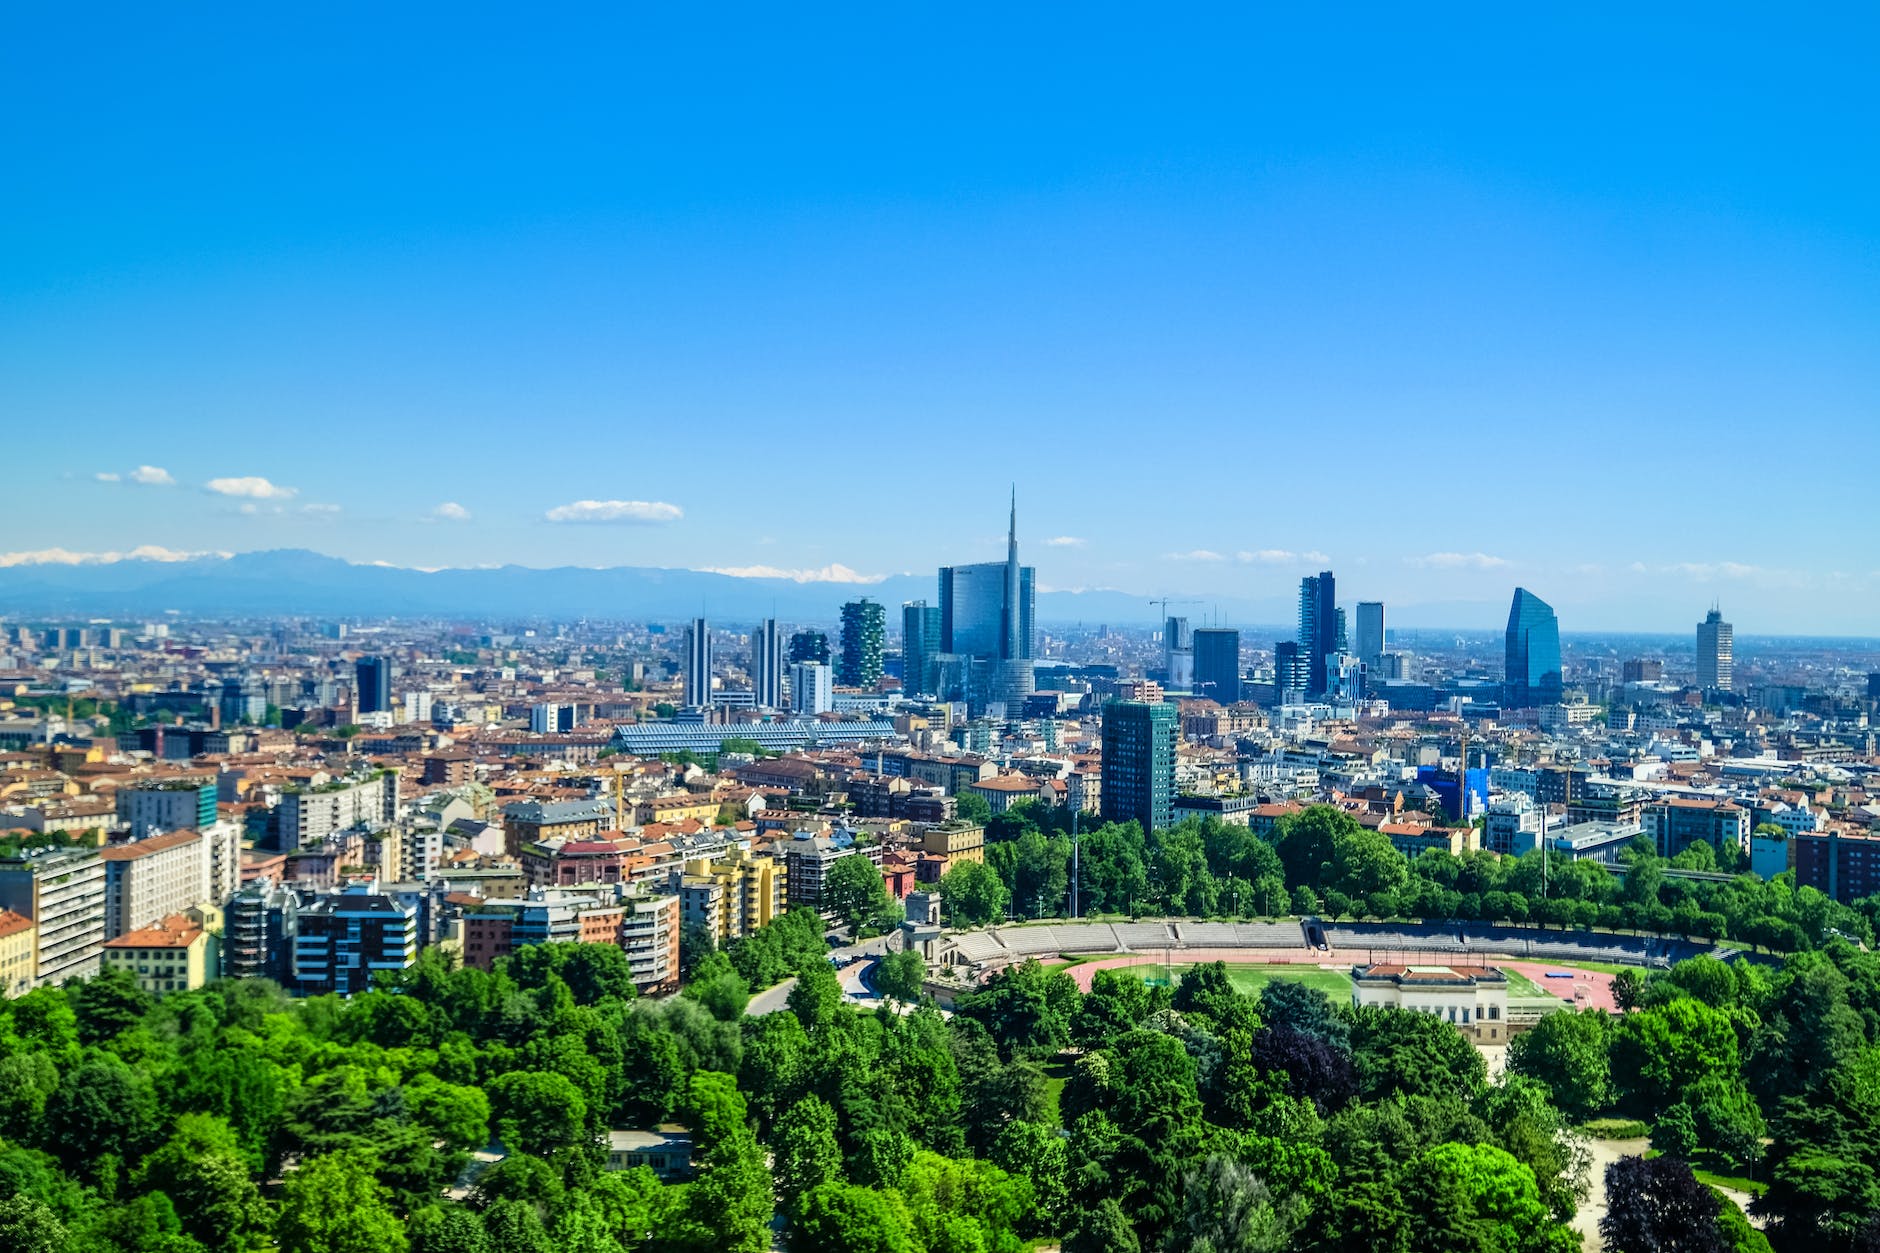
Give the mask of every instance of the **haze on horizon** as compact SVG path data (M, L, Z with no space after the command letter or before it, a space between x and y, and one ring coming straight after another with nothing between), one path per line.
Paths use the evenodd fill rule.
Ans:
M107 24L54 10L15 13L0 49L1 146L15 186L0 204L0 406L9 436L0 554L310 550L404 566L668 566L847 583L1001 556L1006 492L1018 483L1020 545L1043 586L1288 604L1302 573L1336 569L1341 600L1384 599L1402 621L1450 605L1500 606L1518 583L1549 599L1567 629L1685 631L1718 599L1740 634L1872 635L1880 612L1880 561L1867 515L1880 397L1880 57L1874 13L1764 14L1726 30L1709 8L1627 15L1474 13L1201 14L1176 25L1131 9L747 15L734 25L663 14L515 15L337 6L315 13L122 11Z

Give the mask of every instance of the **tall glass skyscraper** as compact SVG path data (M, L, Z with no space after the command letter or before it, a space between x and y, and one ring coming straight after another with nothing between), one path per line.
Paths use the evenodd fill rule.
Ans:
M1110 702L1105 705L1102 720L1101 793L1100 800L1101 819L1106 822L1138 821L1145 833L1173 825L1174 817L1177 708L1170 703Z
M935 693L937 689L935 657L941 652L941 612L921 599L903 604L902 643L903 668L902 673L904 691L910 695Z
M1557 618L1551 606L1524 588L1517 588L1514 594L1506 633L1505 652L1504 707L1512 709L1524 709L1560 703L1562 692L1562 667Z
M363 657L357 663L355 669L355 691L357 707L360 713L389 711L391 707L391 662L385 657Z
M753 683L754 704L759 708L778 709L782 707L783 680L783 649L781 636L776 619L764 619L752 634L751 674Z
M1237 703L1241 699L1240 682L1240 632L1231 628L1198 628L1192 632L1194 678L1193 690L1197 696L1206 697L1224 705Z
M1355 652L1361 662L1368 668L1375 668L1385 648L1385 606L1381 601L1358 602L1356 616L1356 629Z
M1005 562L940 568L938 578L941 627L941 653L963 657L969 678L968 705L982 709L994 700L1011 707L1033 692L1032 660L1034 644L1035 570L1019 566L1014 499L1008 534L1008 552Z
M1327 689L1327 659L1337 650L1341 624L1336 606L1335 581L1332 571L1324 571L1315 576L1303 577L1300 590L1297 640L1301 657L1307 665L1306 695L1312 700L1323 696Z
M687 708L709 707L712 703L712 644L709 624L704 617L692 619L686 633L684 667L682 673L682 700Z

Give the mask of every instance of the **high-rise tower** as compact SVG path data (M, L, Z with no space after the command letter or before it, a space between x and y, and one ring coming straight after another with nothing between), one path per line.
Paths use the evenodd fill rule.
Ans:
M853 687L874 688L883 675L883 653L885 638L885 609L881 604L866 597L844 605L841 610L841 648L834 680L839 684Z
M1375 670L1385 649L1385 606L1381 601L1358 602L1356 610L1356 627L1355 650L1358 659L1370 670Z
M1306 696L1316 700L1327 691L1327 659L1338 649L1339 617L1336 606L1335 581L1332 571L1323 571L1316 575L1302 578L1299 601L1298 640L1300 656L1307 666Z
M1696 656L1697 686L1704 691L1728 692L1732 690L1733 678L1733 625L1721 618L1720 607L1714 605L1706 617L1696 628Z
M1508 709L1525 709L1560 703L1562 694L1562 666L1557 617L1550 605L1524 588L1517 588L1512 601L1505 642L1505 670L1503 704Z
M1034 639L1035 571L1019 564L1014 491L1008 530L1008 550L1004 561L940 568L938 583L941 624L940 654L959 654L967 671L968 702L979 712L992 702L1004 702L1013 717L1018 712L1013 706L1032 693L1032 659Z
M752 633L751 668L754 703L759 708L778 709L782 707L784 668L783 644L777 621L773 618L763 620Z
M683 702L688 709L711 706L712 649L709 625L704 617L692 619L686 633L684 666L682 676Z

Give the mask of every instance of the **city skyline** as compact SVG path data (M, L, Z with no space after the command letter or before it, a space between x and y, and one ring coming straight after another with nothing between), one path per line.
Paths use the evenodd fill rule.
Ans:
M271 41L203 17L133 18L82 64L49 52L76 37L64 13L26 15L8 49L0 101L36 122L9 140L23 192L0 207L0 407L14 419L4 554L311 550L410 567L643 565L846 580L930 569L995 547L1009 481L1034 503L1031 555L1045 587L1261 598L1322 567L1390 604L1501 601L1515 582L1544 589L1570 622L1673 626L1715 596L1734 603L1743 629L1858 634L1880 616L1880 577L1857 513L1870 424L1880 393L1873 167L1853 59L1860 37L1821 48L1795 20L1773 15L1752 34L1707 28L1700 58L1675 18L1640 20L1619 47L1591 17L1517 15L1453 48L1404 15L1216 17L1207 41L1150 28L1010 19L1064 54L1032 61L899 14L836 33L761 22L740 38L680 22L501 31L508 93L500 110L446 66L483 63L494 29L393 14L364 46L337 17ZM699 449L757 459L807 430L827 449L857 448L881 421L971 450L1046 438L1052 466L946 475L947 509L894 510L893 526L858 527L845 508L754 510ZM1157 481L1212 449L1238 451L1237 481L1204 511L1151 508ZM1809 492L1754 506L1758 449L1779 431L1785 447L1811 450ZM340 59L357 71L343 107L312 110L289 89ZM1139 499L1061 485L1105 483L1120 460L1152 470ZM1808 45L1807 92L1748 89ZM1097 67L1148 75L1123 110ZM1406 496L1399 454L1432 467Z

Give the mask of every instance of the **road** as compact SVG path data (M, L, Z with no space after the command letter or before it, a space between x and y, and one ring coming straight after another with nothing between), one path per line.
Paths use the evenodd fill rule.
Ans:
M875 962L888 951L889 936L881 936L857 943L830 948L830 956L840 961L837 971L846 999L856 1003L872 1003L876 998L867 977ZM772 1013L786 1008L788 997L796 982L795 978L791 978L754 994L747 1006L747 1013L754 1016Z

